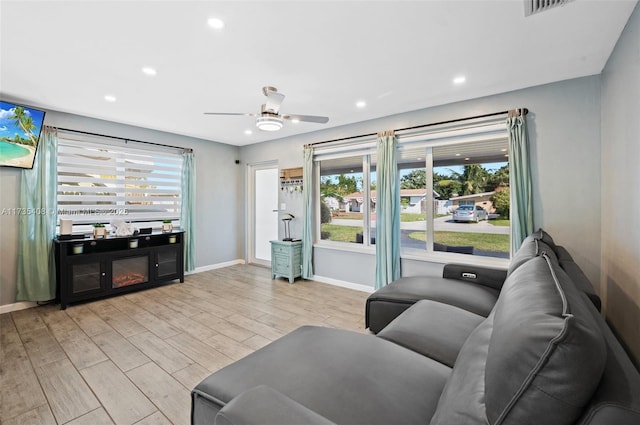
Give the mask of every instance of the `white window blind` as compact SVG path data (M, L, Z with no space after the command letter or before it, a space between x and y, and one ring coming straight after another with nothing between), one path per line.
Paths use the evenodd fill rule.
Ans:
M58 147L58 186L57 197L59 218L72 219L74 224L109 223L116 218L135 223L146 222L150 226L158 226L162 220L173 219L176 226L180 217L181 199L182 155L178 151L132 143L108 143L100 138L60 136Z

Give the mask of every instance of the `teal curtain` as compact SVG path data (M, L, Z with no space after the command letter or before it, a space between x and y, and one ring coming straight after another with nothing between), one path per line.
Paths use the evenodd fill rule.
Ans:
M313 198L313 148L309 146L305 146L304 150L303 167L303 211L302 246L302 277L305 279L311 279L313 275L313 231L314 221Z
M54 299L56 295L56 277L53 245L52 241L55 237L57 217L57 152L58 138L56 129L45 126L42 130L33 168L29 170L23 170L21 177L20 202L19 206L25 213L18 216L18 231L19 237L18 252L16 301L46 301Z
M511 183L510 197L511 209L511 225L512 229L511 248L512 255L518 250L523 240L533 232L533 207L528 135L525 116L522 110L510 111L507 120L507 125L509 132L509 146L510 150L509 167Z
M193 271L195 268L195 194L196 187L195 176L195 159L192 151L183 152L182 180L182 194L181 215L180 219L182 231L184 229L184 263L185 271Z
M396 159L397 139L393 132L378 133L377 148L377 161L376 176L377 194L376 217L376 263L375 286L378 289L400 278L400 204L398 172Z

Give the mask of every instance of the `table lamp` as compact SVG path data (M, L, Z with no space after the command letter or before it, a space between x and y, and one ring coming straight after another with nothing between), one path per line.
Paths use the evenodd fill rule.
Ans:
M295 218L292 214L288 213L285 213L281 215L281 220L283 221L284 225L284 230L285 236L282 241L292 241L292 239L290 236L290 221Z

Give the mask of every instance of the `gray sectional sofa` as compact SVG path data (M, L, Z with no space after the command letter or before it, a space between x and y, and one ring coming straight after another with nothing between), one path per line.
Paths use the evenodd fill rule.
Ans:
M575 282L584 277L566 251L555 245L548 235L540 231L528 237L506 272L456 265L447 267L443 278L404 278L373 294L367 304L367 321L379 327L377 335L319 327L305 326L209 376L192 390L192 424L448 424L567 424L640 425L640 376L596 308L598 301L588 281Z

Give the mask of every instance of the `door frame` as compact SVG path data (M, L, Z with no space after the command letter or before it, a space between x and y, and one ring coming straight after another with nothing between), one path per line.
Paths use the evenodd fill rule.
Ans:
M255 258L255 188L255 172L258 170L270 169L275 168L279 171L279 164L277 160L266 161L247 164L247 195L246 226L247 230L246 245L246 263L271 267L271 262ZM279 208L279 196L278 201L277 208ZM275 190L279 190L276 186Z

